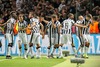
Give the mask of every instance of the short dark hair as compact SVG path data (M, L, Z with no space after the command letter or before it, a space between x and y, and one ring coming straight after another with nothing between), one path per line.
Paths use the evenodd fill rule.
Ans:
M56 18L58 16L54 14L53 13L52 18Z
M11 11L10 13L10 17L14 17L14 13L18 14L17 13L16 11Z
M93 16L93 20L98 20L98 17L97 16Z
M86 16L91 19L93 17L91 16L93 15L90 14L86 15Z

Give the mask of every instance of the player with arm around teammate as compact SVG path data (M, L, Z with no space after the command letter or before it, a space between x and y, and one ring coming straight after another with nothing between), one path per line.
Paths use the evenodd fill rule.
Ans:
M11 55L11 49L13 46L13 28L15 21L16 23L17 16L15 11L12 11L10 16L10 20L9 18L8 21L6 23L2 24L0 24L1 26L5 26L6 24L7 28L6 31L5 36L8 41L8 45L7 50L6 59L11 59L12 58Z
M88 27L86 26L80 25L74 22L76 21L72 20L74 19L74 15L71 13L68 14L68 19L67 19L63 21L62 34L62 41L60 41L64 44L68 43L69 44L71 45L75 55L75 58L77 56L77 52L75 46L73 42L72 34L72 30L71 29L73 25L79 27Z

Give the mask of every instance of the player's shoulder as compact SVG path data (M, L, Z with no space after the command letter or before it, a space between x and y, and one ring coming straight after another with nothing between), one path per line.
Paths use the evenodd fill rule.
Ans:
M39 22L39 19L38 18L34 18L34 22Z
M79 20L77 20L76 23L79 24L82 22Z
M60 24L60 21L56 21L57 24Z
M22 21L26 24L27 24L27 21L26 20Z
M13 23L16 21L14 18L10 18L10 22Z
M34 18L31 18L30 21L34 21Z
M63 19L63 23L67 22L68 20L69 19L65 19L64 21Z
M92 23L92 19L90 19L89 22Z
M52 24L52 21L49 21L48 24Z

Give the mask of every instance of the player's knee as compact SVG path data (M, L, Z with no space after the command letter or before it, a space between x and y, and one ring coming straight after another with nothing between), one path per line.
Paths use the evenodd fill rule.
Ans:
M84 47L84 45L82 44L79 46Z
M59 44L57 44L53 47L55 48L59 48Z
M19 50L20 49L23 47L19 46Z
M72 44L71 43L72 47L76 47L74 46L76 45Z
M9 43L8 46L8 47L12 47L13 45L13 43Z
M27 45L28 44L24 44L25 48Z
M60 46L55 47L58 49L59 47Z
M33 43L29 43L29 47L33 46Z
M40 46L40 45L37 45L36 49L42 48Z
M58 45L62 47L64 45L62 44Z
M24 50L27 50L27 48L24 48Z
M46 47L49 49L50 49L50 46Z
M87 47L89 47L90 43L86 42L85 45Z

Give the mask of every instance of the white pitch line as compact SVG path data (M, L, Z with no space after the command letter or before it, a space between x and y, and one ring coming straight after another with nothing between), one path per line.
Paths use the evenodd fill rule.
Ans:
M9 60L11 59L3 59L1 61L0 59L0 63L2 61ZM13 57L12 59L15 59L19 57Z

